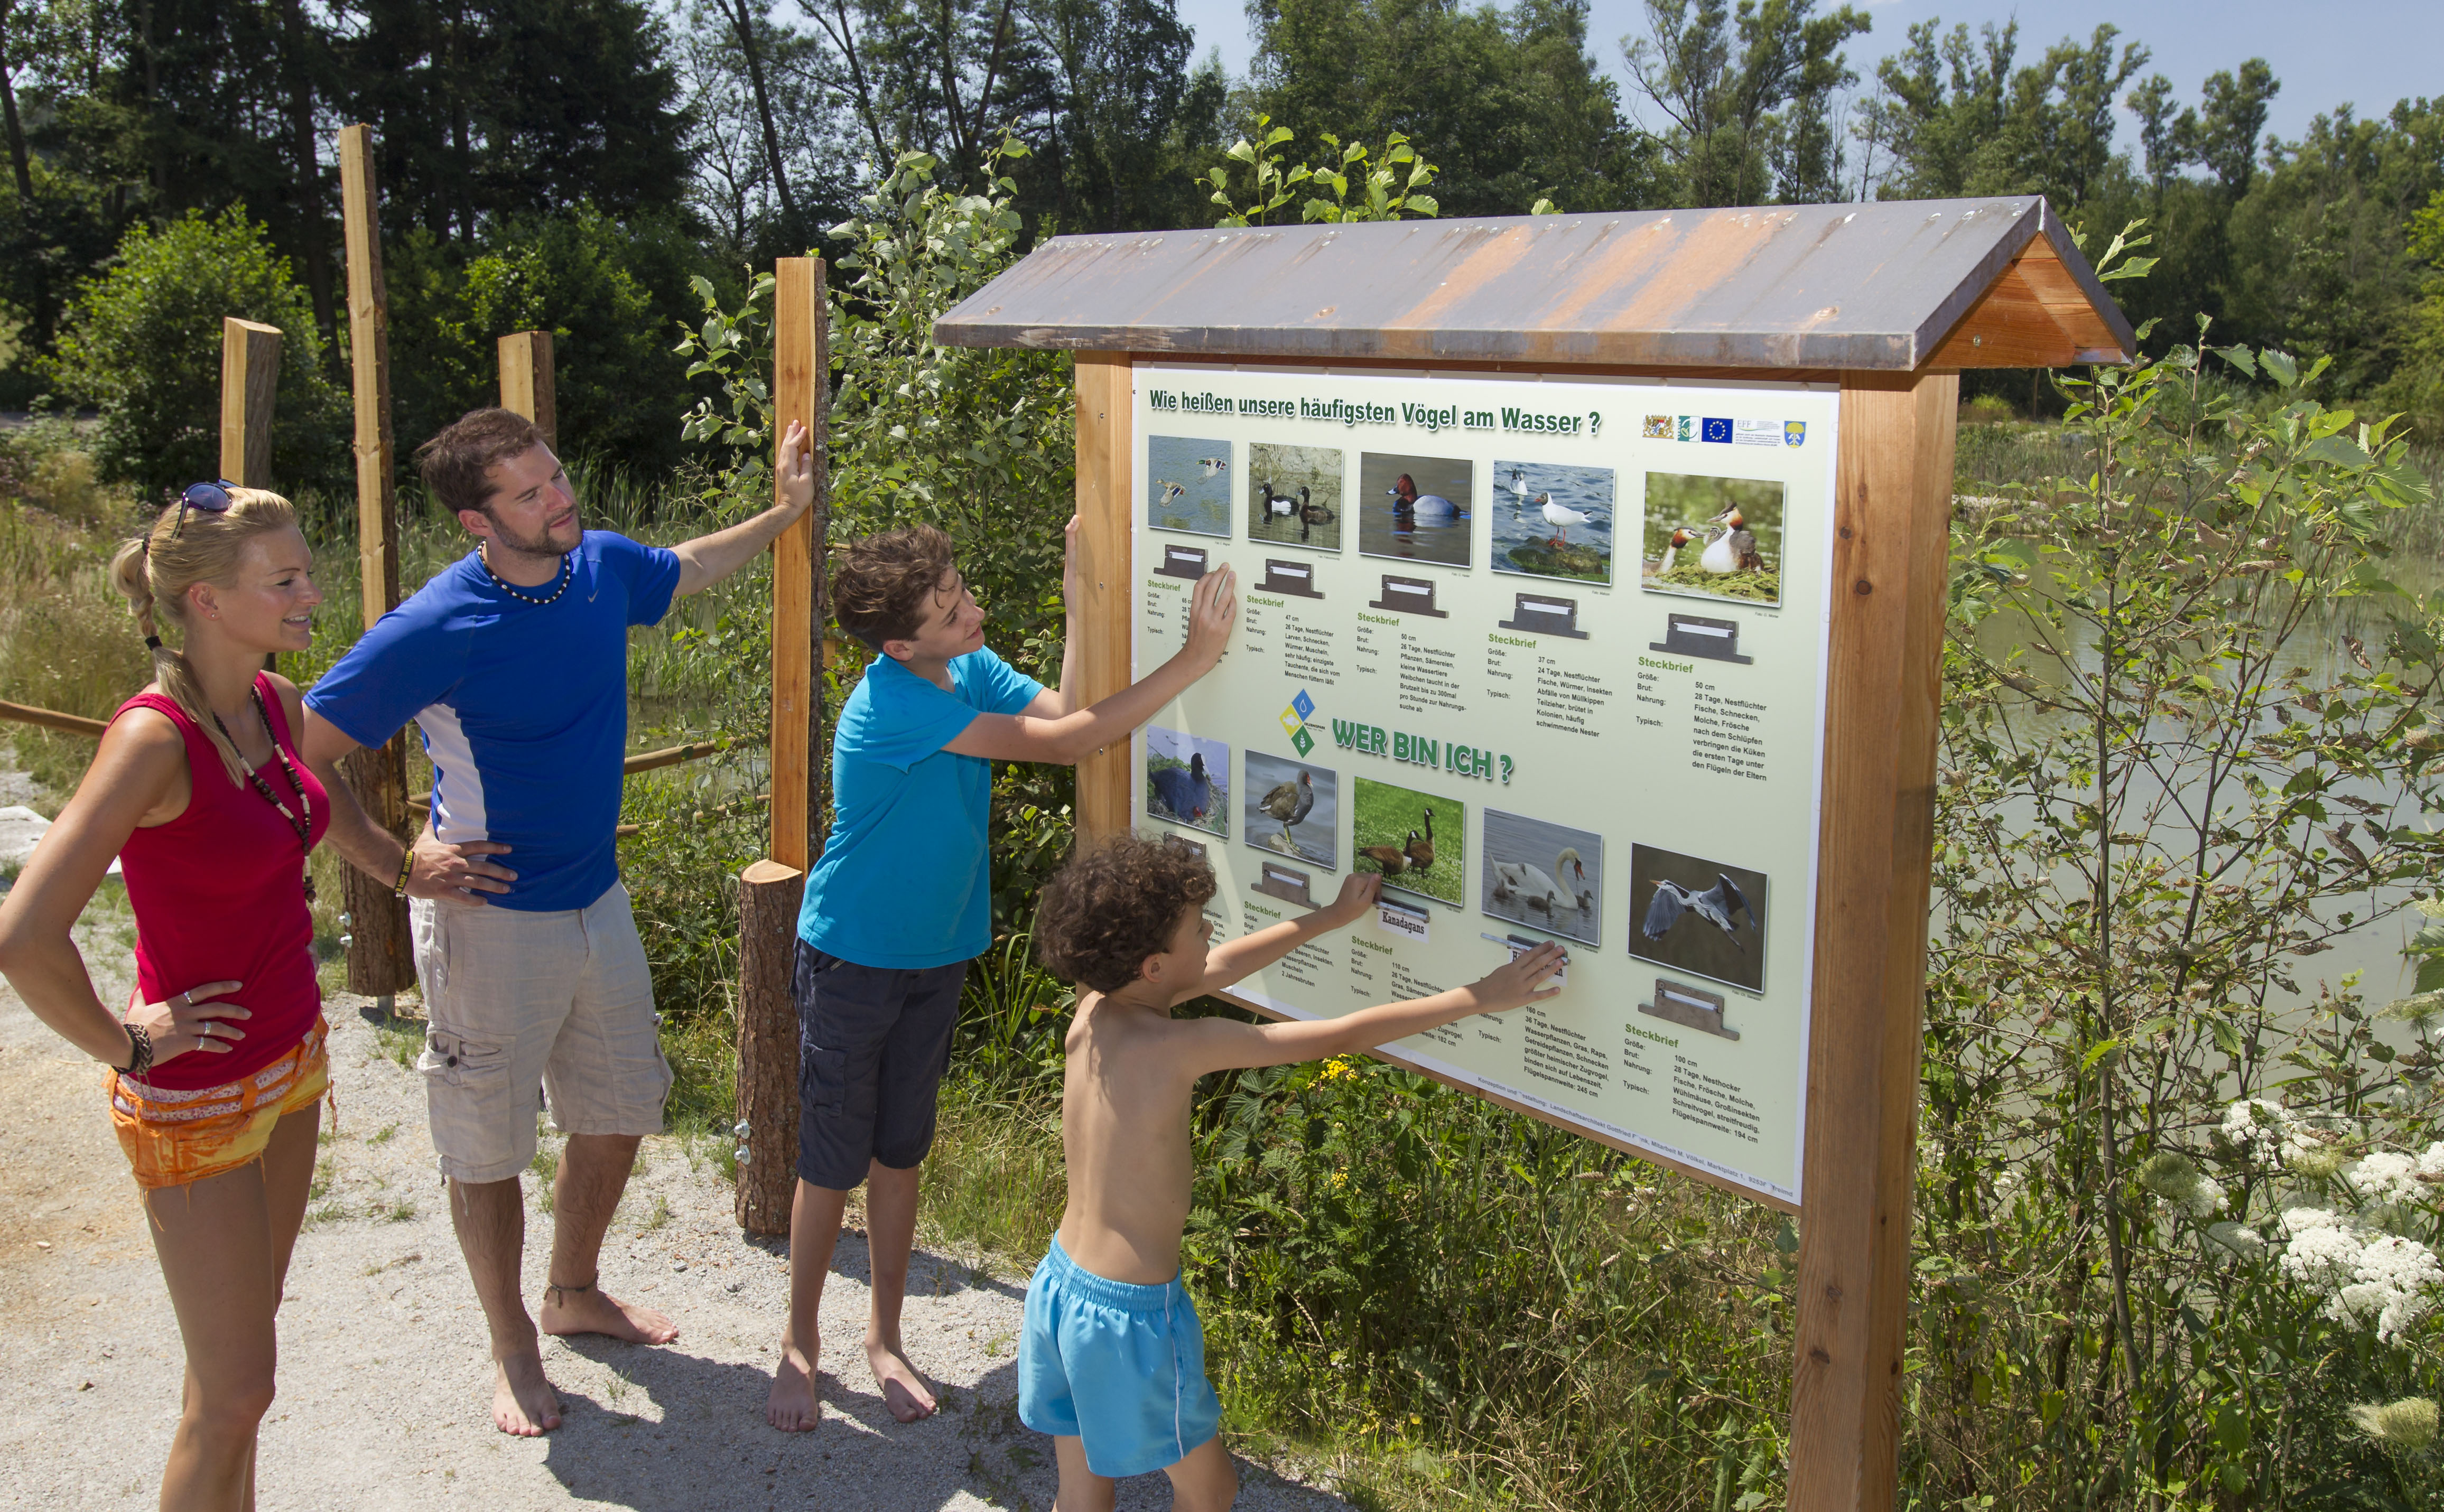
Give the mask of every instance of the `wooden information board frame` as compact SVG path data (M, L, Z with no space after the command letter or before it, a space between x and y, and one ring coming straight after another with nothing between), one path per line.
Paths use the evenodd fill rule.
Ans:
M1250 361L1321 372L1807 380L1840 387L1817 884L1790 1430L1790 1507L1883 1512L1897 1484L1948 543L1960 369L2128 360L2136 337L2041 199L1711 211L1607 216L1058 238L942 319L935 333L945 343L1067 347L1076 354L1078 507L1085 570L1083 695L1092 701L1126 685L1133 645L1134 368ZM1131 749L1120 743L1080 763L1077 804L1083 839L1106 838L1132 823ZM1472 1086L1466 1089L1530 1117L1547 1115Z

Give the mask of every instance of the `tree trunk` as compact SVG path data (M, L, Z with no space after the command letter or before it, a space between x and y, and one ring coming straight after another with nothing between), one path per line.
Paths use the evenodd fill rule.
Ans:
M799 1120L799 1023L791 989L797 921L806 876L796 869L769 859L752 862L740 876L741 992L738 1002L737 1117L747 1130L738 1144L748 1152L735 1172L735 1215L746 1234L787 1234L794 1193Z
M416 982L406 902L395 896L392 885L350 866L343 868L343 894L350 944L346 959L349 991L370 996L388 997ZM406 815L405 729L379 747L354 749L341 759L340 769L369 818L405 842L409 840L409 825L385 823L385 815Z
M787 234L794 241L803 234L797 209L787 176L758 46L754 35L752 15L746 0L728 0L729 18L733 24L747 68L758 113L767 161L783 212Z

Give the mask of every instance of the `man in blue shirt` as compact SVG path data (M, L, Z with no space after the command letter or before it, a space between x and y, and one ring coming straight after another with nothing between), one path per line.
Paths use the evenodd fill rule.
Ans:
M676 1336L670 1318L598 1290L598 1252L643 1135L658 1132L671 1075L658 1045L649 974L613 852L626 740L628 629L659 621L676 595L702 590L744 565L809 506L814 480L804 427L792 425L781 450L782 503L737 526L663 550L580 526L578 501L553 452L530 421L502 409L466 415L417 452L425 482L478 544L380 620L307 692L304 754L333 797L330 839L353 864L406 892L429 1027L423 1057L431 1127L463 1253L487 1316L496 1367L493 1416L504 1432L531 1436L560 1426L560 1404L542 1370L537 1332L522 1300L523 1205L518 1174L535 1156L538 1086L567 1141L554 1185L554 1236L541 1329L662 1344ZM351 748L380 745L413 718L435 766L429 827L409 851L364 818L335 765Z
M1237 612L1231 569L1217 568L1195 586L1185 646L1142 681L1088 708L1077 694L1082 584L1073 518L1064 584L1069 618L1057 691L1007 666L984 644L983 615L956 568L948 538L926 526L885 531L854 544L833 577L831 602L840 626L879 653L846 703L834 735L834 826L806 883L792 981L802 1026L800 1156L791 1220L791 1301L767 1421L791 1432L816 1426L819 1300L849 1191L864 1182L871 1280L865 1355L890 1411L903 1423L932 1414L936 1401L902 1349L900 1317L916 1216L919 1169L935 1133L935 1099L969 963L990 946L988 827L991 760L1068 763L1120 741L1219 662Z

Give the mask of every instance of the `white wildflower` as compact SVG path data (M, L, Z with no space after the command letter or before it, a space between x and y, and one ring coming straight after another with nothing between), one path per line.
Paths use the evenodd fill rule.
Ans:
M2282 1260L2283 1270L2291 1280L2330 1296L2356 1279L2363 1245L2354 1226L2342 1216L2328 1209L2294 1208L2283 1213L2283 1227L2289 1241Z
M2295 1121L2287 1109L2267 1098L2242 1098L2229 1105L2220 1132L2228 1141L2260 1159L2271 1161L2280 1157Z
M2384 1404L2362 1404L2350 1408L2350 1416L2357 1427L2379 1446L2390 1450L2413 1452L2425 1448L2436 1440L2439 1425L2438 1405L2432 1399L2414 1397Z
M2431 1144L2418 1158L2417 1169L2419 1175L2444 1177L2444 1140Z
M2379 1151L2347 1167L2342 1173L2344 1181L2364 1199L2376 1202L2396 1202L2411 1200L2418 1196L2422 1189L2418 1177L2418 1164L2409 1155L2392 1152Z
M2264 1240L2256 1231L2239 1223L2228 1220L2211 1225L2205 1231L2209 1239L2234 1254L2245 1258L2253 1257L2264 1248Z
M2360 1252L2355 1282L2342 1287L2328 1303L2327 1314L2339 1319L2375 1319L2379 1339L2390 1339L2403 1333L2435 1306L2432 1289L2444 1282L2444 1272L2432 1249L2416 1241L2387 1234L2378 1236Z
M2229 1203L2227 1189L2212 1177L2200 1173L2181 1201L2193 1218L2203 1220L2227 1209Z

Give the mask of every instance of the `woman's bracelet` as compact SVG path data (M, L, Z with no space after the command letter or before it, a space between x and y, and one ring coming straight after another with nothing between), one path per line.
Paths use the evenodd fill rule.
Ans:
M398 873L394 885L394 896L402 899L408 897L408 886L414 864L414 851L411 843L406 848Z
M133 1078L141 1076L151 1065L154 1056L154 1047L148 1031L134 1023L122 1023L121 1026L128 1035L131 1047L129 1062L125 1067L117 1068L121 1076Z

